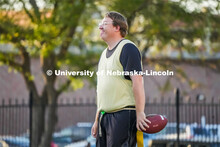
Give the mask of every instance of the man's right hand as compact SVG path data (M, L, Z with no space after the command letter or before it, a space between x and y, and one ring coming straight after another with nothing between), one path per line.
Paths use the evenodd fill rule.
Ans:
M98 130L98 123L99 122L95 121L92 127L91 131L91 135L95 138L96 138Z

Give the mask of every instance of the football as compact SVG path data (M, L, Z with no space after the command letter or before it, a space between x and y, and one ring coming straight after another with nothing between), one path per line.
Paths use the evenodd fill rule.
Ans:
M162 115L156 114L150 114L145 117L150 121L151 121L151 124L147 123L149 127L150 128L145 127L146 129L145 131L141 130L144 132L150 134L157 133L161 131L163 129L164 129L168 121L166 117Z

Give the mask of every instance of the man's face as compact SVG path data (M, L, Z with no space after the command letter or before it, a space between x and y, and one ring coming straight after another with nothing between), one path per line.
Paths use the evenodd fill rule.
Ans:
M108 41L107 40L112 38L110 37L114 37L115 30L114 30L115 28L112 23L113 23L113 20L111 18L107 17L105 17L99 25L100 32L100 36L104 41Z

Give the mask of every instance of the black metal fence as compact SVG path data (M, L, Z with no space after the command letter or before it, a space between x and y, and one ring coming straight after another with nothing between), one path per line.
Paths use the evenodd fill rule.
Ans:
M151 135L145 133L145 146L156 146L160 144L164 144L172 142L178 146L183 145L194 144L198 144L200 143L209 145L220 146L220 104L214 101L208 102L204 100L200 100L193 102L183 102L179 91L177 90L175 98L171 98L166 100L165 102L164 98L158 101L154 101L150 102L148 98L145 110L146 114L162 114L166 116L169 122L167 126L164 130L159 133ZM30 119L30 109L29 100L24 100L17 99L13 100L4 100L0 101L0 141L2 140L9 144L14 141L21 139L20 144L22 146L26 146L21 144L23 143L29 146L29 138L28 136L30 129L29 130L31 124ZM64 128L77 124L79 122L93 122L95 116L96 110L96 106L93 98L88 101L77 102L72 99L67 100L59 101L58 108L58 122L56 126L56 131L58 132ZM24 141L26 138L26 142ZM15 146L19 146L19 144Z
M9 135L17 136L23 134L21 133L26 133L29 129L29 105L28 100L22 100L16 99L14 100L10 99L7 101L3 99L0 103L0 135L3 136L11 136Z
M146 103L146 114L156 113L157 114L162 114L167 117L169 122L164 130L156 134L150 135L147 136L149 141L144 143L150 146L186 146L190 145L193 146L212 147L220 147L220 104L218 99L211 98L211 100L205 99L204 95L199 95L193 99L195 101L189 100L184 102L179 90L177 89L176 93L176 97L172 99L169 99L165 102L164 100L150 103Z

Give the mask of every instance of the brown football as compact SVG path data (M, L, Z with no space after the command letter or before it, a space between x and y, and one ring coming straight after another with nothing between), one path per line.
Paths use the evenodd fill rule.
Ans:
M146 129L145 131L141 130L144 132L150 134L157 133L161 131L163 129L164 129L168 121L166 117L164 115L154 114L150 114L145 117L152 123L147 123L149 127L150 128L145 127Z

